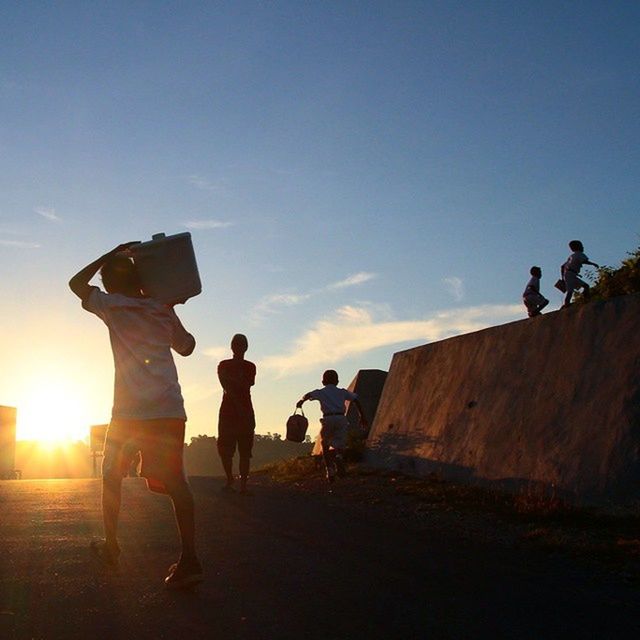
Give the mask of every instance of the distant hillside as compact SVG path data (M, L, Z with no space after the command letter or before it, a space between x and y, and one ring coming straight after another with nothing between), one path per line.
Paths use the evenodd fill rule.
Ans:
M255 435L252 462L252 468L256 469L267 464L304 455L310 455L313 445L309 437L305 443L295 443L283 440L279 434ZM191 443L185 448L185 466L188 475L197 476L217 476L225 475L217 452L217 437L199 436L191 439ZM235 460L234 472L237 473L237 454Z
M23 479L50 478L84 478L93 476L93 462L88 445L82 442L59 444L53 444L28 441L18 441L16 447L16 468L21 470ZM185 445L184 456L187 474L204 476L223 475L223 471L216 448L216 437L198 436ZM252 463L253 468L292 457L309 454L312 447L311 441L299 444L286 441L277 434L256 435ZM97 458L97 469L100 473L101 458Z

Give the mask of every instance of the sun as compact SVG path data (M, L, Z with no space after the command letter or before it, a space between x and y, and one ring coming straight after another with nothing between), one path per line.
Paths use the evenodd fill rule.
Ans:
M17 439L54 443L84 440L88 438L90 421L87 403L83 396L73 384L63 379L54 379L30 385L30 389L24 393L22 401L18 404L17 425Z

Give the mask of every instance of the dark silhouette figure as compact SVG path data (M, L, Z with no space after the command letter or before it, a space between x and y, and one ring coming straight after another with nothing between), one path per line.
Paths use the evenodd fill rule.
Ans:
M299 409L308 400L316 400L320 402L322 412L320 437L321 441L323 458L325 464L327 481L334 483L336 475L344 476L346 471L344 463L343 454L346 447L346 440L349 424L347 417L345 404L347 400L353 402L359 410L361 428L366 429L368 425L361 405L356 394L337 386L339 379L336 370L325 370L322 380L323 388L307 392L296 404Z
M109 331L115 366L114 400L111 421L107 430L104 448L102 498L105 541L92 543L91 548L96 557L107 566L117 566L120 550L117 539L117 530L121 500L121 485L130 468L134 456L140 451L142 462L141 475L146 478L150 490L168 494L173 502L176 521L181 536L182 553L178 562L171 566L165 581L167 588L184 588L202 581L202 570L195 551L194 501L182 467L186 414L171 349L184 356L190 355L195 347L195 339L182 325L173 308L143 295L135 265L126 252L133 243L126 243L117 247L79 271L69 282L70 289L82 300L83 308L99 317L106 325ZM89 283L99 269L106 293Z
M229 491L234 491L233 458L237 447L239 455L240 491L244 494L248 493L247 487L255 430L255 417L251 399L250 390L255 383L256 371L255 364L245 359L245 354L248 348L248 339L242 334L237 334L232 337L231 346L233 358L221 361L218 366L218 377L223 388L223 396L219 414L217 448L226 476L226 483L222 489Z
M582 289L582 294L587 301L590 294L590 286L578 276L583 265L590 265L599 268L599 265L590 261L584 253L584 248L582 242L578 240L574 240L568 243L572 253L568 258L561 268L562 279L564 280L566 289L563 308L570 306L572 297L575 290Z
M523 302L527 310L529 317L534 317L540 314L541 310L549 304L549 300L540 294L540 280L542 276L542 271L540 267L534 266L530 270L531 277L529 280L523 293Z

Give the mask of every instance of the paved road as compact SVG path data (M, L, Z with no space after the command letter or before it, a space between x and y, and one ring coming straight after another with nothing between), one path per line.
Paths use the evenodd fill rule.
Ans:
M196 478L192 480L198 511L199 543L208 579L195 593L165 592L161 582L178 544L167 499L148 493L139 479L125 480L121 567L117 573L105 572L91 561L86 545L92 536L101 534L98 480L0 481L0 611L0 639L150 639L171 638L339 640L349 639L506 638L638 638L639 591L563 558L532 550L518 550L497 544L476 542L458 532L401 526L366 511L355 517L345 503L321 490L309 496L263 483L251 497L224 496L218 479Z

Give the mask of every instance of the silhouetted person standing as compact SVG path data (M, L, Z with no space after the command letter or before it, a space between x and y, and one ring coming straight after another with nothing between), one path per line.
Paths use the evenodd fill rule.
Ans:
M248 339L242 334L235 334L231 342L233 358L221 361L218 366L218 377L223 388L223 397L219 413L217 448L226 476L225 490L232 491L234 482L233 469L233 457L237 448L239 455L240 489L241 493L246 493L255 431L255 418L250 391L255 382L256 368L255 364L245 359L245 354L248 349Z
M107 566L117 566L120 550L117 539L117 530L121 500L121 484L130 467L131 460L139 450L142 457L141 475L146 478L150 490L168 494L172 500L182 543L182 553L179 561L170 567L165 583L168 588L184 588L203 581L202 570L195 551L194 501L183 470L183 454L186 414L171 349L184 356L190 355L195 347L195 339L182 325L173 308L143 295L135 265L125 252L134 242L119 246L96 260L76 274L69 282L70 289L82 300L83 308L99 317L108 327L115 368L114 401L104 447L102 499L105 541L91 543L92 552ZM88 283L99 270L106 293Z

